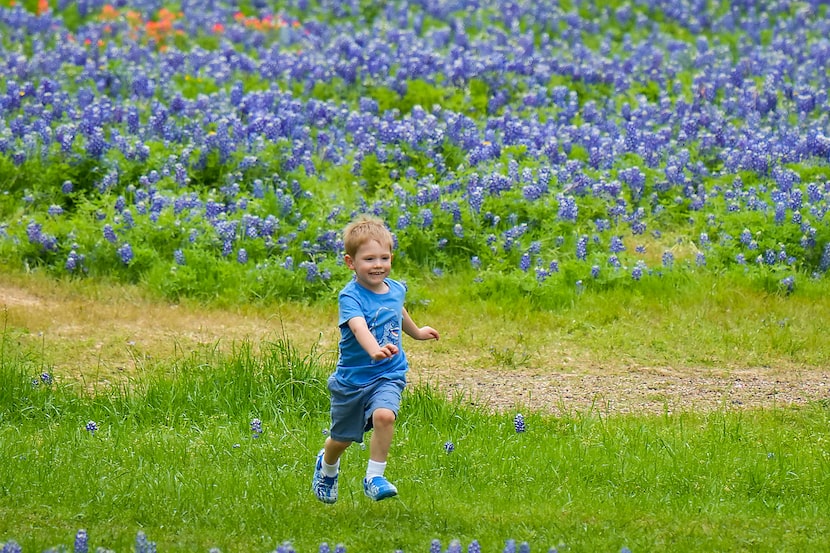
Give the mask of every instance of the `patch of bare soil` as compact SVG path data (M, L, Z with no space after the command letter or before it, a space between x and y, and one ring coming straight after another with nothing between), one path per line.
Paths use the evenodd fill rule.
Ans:
M279 309L272 313L209 310L154 303L133 297L90 298L68 294L62 289L36 293L20 283L0 283L0 311L4 332L32 350L43 354L56 378L78 379L86 383L114 383L147 361L181 357L198 348L231 348L243 341L254 345L286 337L301 353L313 351L334 357L337 345L336 312L326 313L297 306ZM428 384L472 404L494 411L524 410L557 413L593 410L602 413L654 413L799 405L830 397L830 371L776 371L765 367L723 371L694 367L595 367L564 363L555 356L545 356L519 368L483 367L476 356L465 356L463 344L454 344L455 337L444 335L438 348L434 343L409 342L407 350L412 368L410 382Z

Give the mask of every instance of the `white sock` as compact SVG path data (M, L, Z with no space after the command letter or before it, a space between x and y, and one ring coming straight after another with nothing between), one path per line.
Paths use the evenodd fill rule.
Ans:
M332 465L328 465L323 458L321 465L322 471L324 475L328 477L333 477L338 475L340 463L340 459L338 459L336 463Z
M366 478L371 478L375 476L383 476L386 466L387 462L380 462L374 461L370 459L368 462Z

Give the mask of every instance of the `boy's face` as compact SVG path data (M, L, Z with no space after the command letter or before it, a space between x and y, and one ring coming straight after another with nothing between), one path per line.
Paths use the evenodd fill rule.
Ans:
M356 281L363 287L375 292L385 292L384 279L388 277L391 271L391 266L393 255L390 249L381 245L377 240L370 240L359 247L353 258L347 254L344 259L347 266L355 272Z

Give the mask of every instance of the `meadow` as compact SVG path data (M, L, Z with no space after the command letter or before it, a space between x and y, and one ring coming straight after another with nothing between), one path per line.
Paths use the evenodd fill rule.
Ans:
M288 1L0 0L0 270L4 284L26 289L31 305L4 297L0 369L0 539L5 551L85 550L186 551L459 551L814 551L827 550L828 474L825 318L830 251L829 22L826 3L621 0L602 2L292 0ZM400 499L369 505L357 486L366 450L350 448L340 503L323 507L309 493L309 469L328 423L325 377L332 370L331 313L336 293L350 275L342 260L341 229L362 211L384 218L396 237L395 275L409 283L411 312L444 326L447 338L430 352L413 346L413 361L440 367L441 385L425 380L408 389L394 451ZM820 386L747 404L672 402L672 392L654 391L655 409L618 409L553 399L534 404L531 383L567 374L638 378L654 370L675 371L694 386L713 374L732 384L748 372L786 388L800 379ZM205 341L153 333L151 323L125 332L105 319L89 327L89 312L118 301L126 314L168 305L202 320L211 337ZM527 393L503 401L450 391L459 367L473 382L486 374ZM250 339L226 327L264 313L288 313L263 320L270 330ZM35 316L44 297L59 311Z

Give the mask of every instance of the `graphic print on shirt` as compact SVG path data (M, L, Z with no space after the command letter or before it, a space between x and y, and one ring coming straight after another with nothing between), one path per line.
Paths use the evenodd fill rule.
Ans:
M395 312L388 308L382 307L377 310L371 322L370 328L378 343L382 347L387 344L399 345L400 335L400 330ZM378 328L379 321L382 321L386 318L386 321L382 328ZM389 317L391 312L391 320Z

